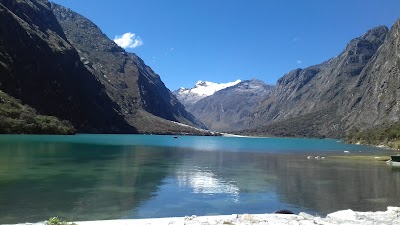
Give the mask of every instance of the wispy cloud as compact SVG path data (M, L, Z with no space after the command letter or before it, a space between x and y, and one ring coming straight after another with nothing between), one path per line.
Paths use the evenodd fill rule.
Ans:
M294 43L296 43L301 39L298 37L294 37L288 42L292 44Z
M141 38L135 34L130 32L129 32L119 36L115 36L114 41L116 44L123 48L135 48L140 46L143 45L143 42Z
M164 55L167 55L171 53L175 50L172 46L171 48L167 49L164 53Z
M304 62L301 60L297 60L297 62L296 60L297 64L302 64Z

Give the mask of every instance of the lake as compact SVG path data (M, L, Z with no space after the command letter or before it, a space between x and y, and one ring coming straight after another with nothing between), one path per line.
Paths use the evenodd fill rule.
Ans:
M336 140L273 138L208 137L184 136L180 137L149 135L95 135L83 134L70 136L0 135L0 224L9 223L38 222L53 216L59 216L71 221L185 216L190 215L210 215L250 213L270 213L284 208L297 213L302 211L323 216L331 212L350 208L354 210L367 211L385 210L387 206L400 206L400 170L388 166L384 161L374 160L353 160L334 156L371 155L390 155L394 152L367 146L348 145ZM316 156L326 157L318 161Z

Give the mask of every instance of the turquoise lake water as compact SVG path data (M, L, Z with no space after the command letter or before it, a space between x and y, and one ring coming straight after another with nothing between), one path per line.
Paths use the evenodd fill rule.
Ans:
M82 135L67 136L0 135L0 224L9 223L38 222L53 216L59 216L71 221L184 216L191 215L212 215L246 213L269 213L282 209L289 209L296 213L303 212L322 215L335 211L350 208L354 210L367 211L385 210L387 206L400 206L400 170L389 166L382 160L368 161L344 159L333 156L364 155L390 155L394 152L366 146L346 145L337 140L270 138L206 137L180 136L176 139L171 136L141 135ZM324 156L324 160L307 159L307 156Z

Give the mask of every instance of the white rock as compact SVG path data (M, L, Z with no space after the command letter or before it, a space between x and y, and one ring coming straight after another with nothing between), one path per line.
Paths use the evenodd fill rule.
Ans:
M400 207L394 207L388 206L387 209L389 212L400 213Z
M328 218L339 220L355 220L357 219L356 214L353 210L349 209L348 210L344 210L335 212L327 215L327 219Z

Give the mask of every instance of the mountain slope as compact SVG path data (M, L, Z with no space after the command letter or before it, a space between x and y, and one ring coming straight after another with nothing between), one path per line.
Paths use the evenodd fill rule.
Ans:
M233 131L243 129L245 126L244 121L253 114L254 109L262 100L266 98L268 94L273 88L273 86L267 85L263 82L259 80L254 79L243 81L233 86L222 89L207 97L205 97L193 104L186 105L187 109L201 121L206 125L208 129L216 131Z
M7 134L11 133L16 134L72 134L76 131L71 124L67 121L59 121L56 117L40 115L36 113L36 111L27 105L23 105L20 101L12 97L1 91L0 92L0 134Z
M297 69L290 72L278 80L276 87L265 101L260 106L247 125L256 129L252 131L253 133L272 134L277 130L281 130L293 123L297 124L296 129L287 128L284 132L286 136L314 136L343 137L351 128L362 124L349 117L349 114L358 113L350 104L359 101L355 96L362 93L362 88L358 89L365 73L369 74L366 69L375 57L382 44L387 42L386 36L389 30L386 27L382 26L370 30L365 34L358 38L352 40L341 54L321 64L302 69ZM310 129L310 127L314 127L312 134L303 132ZM314 115L319 115L316 120ZM369 127L374 124L368 124Z
M204 128L204 125L197 121L172 94L165 86L158 75L149 67L135 54L126 52L107 37L97 26L87 19L80 15L62 6L52 3L51 7L59 22L65 32L68 39L78 51L80 56L81 61L85 64L86 68L91 71L104 86L108 95L118 104L125 119L142 133L164 133L166 127L171 132L189 132L188 128L177 125L168 121L175 121L197 127Z
M117 133L124 132L135 133L135 129L127 124L118 112L119 106L111 101L105 92L104 88L83 65L78 54L73 46L67 41L66 37L52 12L48 1L29 0L0 0L0 7L0 64L0 89L10 95L35 108L39 114L52 115L64 120L69 120L79 132L88 132Z

